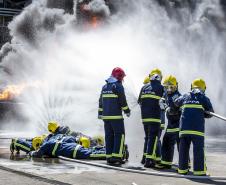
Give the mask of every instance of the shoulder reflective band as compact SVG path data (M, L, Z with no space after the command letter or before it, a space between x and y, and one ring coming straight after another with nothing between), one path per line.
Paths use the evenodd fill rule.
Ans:
M114 94L103 94L102 97L105 98L118 98L118 95Z
M181 107L183 108L192 108L203 109L204 111L204 109L202 105L194 104L186 104Z
M144 98L148 98L157 99L158 100L162 98L159 96L154 95L150 94L144 94L146 95L141 95L142 100Z
M101 111L99 112L103 111L103 108L99 108L98 111Z
M197 135L200 136L204 136L204 133L203 132L188 130L182 130L184 131L180 131L180 135L187 134Z
M123 116L102 116L103 121L105 119L110 119L114 120L119 119L123 119Z
M77 145L74 150L73 153L73 158L76 158L77 153L78 149L82 146L81 145Z
M171 133L175 132L179 132L179 128L174 128L172 129L167 129L166 132Z
M17 140L15 140L14 145L15 146L21 147L22 148L26 150L26 151L30 151L30 148L19 143L17 143Z
M161 120L160 119L150 118L149 118L142 119L142 122L152 122L161 123Z
M52 152L52 156L55 156L55 153L58 147L58 146L61 142L62 141L57 141Z
M165 129L163 128L165 128L165 124L161 124L161 128Z
M122 110L126 110L130 108L127 106L124 107L122 107Z

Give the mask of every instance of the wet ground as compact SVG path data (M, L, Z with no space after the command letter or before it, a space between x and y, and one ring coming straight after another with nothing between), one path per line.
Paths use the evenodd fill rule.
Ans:
M114 170L110 170L102 168L70 162L65 161L58 159L52 159L48 158L42 159L33 159L22 153L19 155L10 155L9 148L10 138L12 135L8 135L0 132L0 155L0 184L64 184L77 184L96 185L121 184L119 185L130 184L136 185L155 184L167 185L184 184L184 185L191 184L226 184L226 182L208 181L197 181L186 179L179 179L166 177L150 176L138 174L133 174L125 172L121 172ZM226 176L226 137L215 137L213 138L209 137L206 142L208 171L209 171L211 175L218 176ZM138 157L137 161L129 162L127 166L140 166ZM20 183L15 183L17 178ZM132 158L136 160L136 157Z

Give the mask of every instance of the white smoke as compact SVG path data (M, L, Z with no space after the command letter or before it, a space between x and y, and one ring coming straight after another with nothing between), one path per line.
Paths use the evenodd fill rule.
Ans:
M56 120L63 124L71 126L72 130L78 130L88 134L103 133L103 122L97 119L98 100L100 91L105 79L110 75L112 68L118 66L124 68L127 75L125 79L125 86L129 105L132 109L132 116L125 121L126 125L127 142L142 145L143 135L139 106L135 103L144 78L153 68L157 67L161 69L164 75L173 74L178 78L180 91L184 93L189 91L192 80L198 77L205 79L207 84L207 94L212 101L216 112L226 113L224 105L226 101L224 90L224 83L221 79L225 77L224 71L225 49L224 40L218 32L215 25L206 17L202 16L208 8L213 12L221 13L218 1L203 0L199 2L193 14L184 8L177 12L185 17L180 22L169 18L167 11L156 3L151 1L135 1L131 1L132 12L124 14L120 12L109 17L109 24L101 28L83 31L77 28L75 15L65 14L63 10L46 8L45 1L36 1L25 9L9 26L13 37L11 46L13 50L5 54L0 67L11 73L0 72L2 82L14 84L39 82L38 88L30 88L25 91L18 101L25 103L22 110L28 119L30 132L34 132L38 130L45 131L48 120ZM96 11L104 11L109 16L109 12L103 0L95 0L87 6ZM208 126L213 123L217 122L216 118L207 122ZM217 127L223 128L220 121ZM216 125L210 129L216 130Z

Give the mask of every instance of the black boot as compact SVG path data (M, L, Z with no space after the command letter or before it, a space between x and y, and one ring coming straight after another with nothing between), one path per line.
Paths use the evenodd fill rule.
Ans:
M152 168L155 167L155 164L153 160L149 159L146 158L145 162L144 167L148 168Z
M125 164L125 161L118 157L112 157L111 160L110 160L112 164L118 165Z

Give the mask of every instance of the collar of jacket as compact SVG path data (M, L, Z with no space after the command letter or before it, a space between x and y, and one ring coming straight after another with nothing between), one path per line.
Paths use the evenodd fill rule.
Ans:
M201 94L205 95L205 93L201 90L197 88L196 88L192 90L191 89L191 93L196 94Z
M108 83L114 83L119 81L115 78L111 76L106 80L104 80Z

